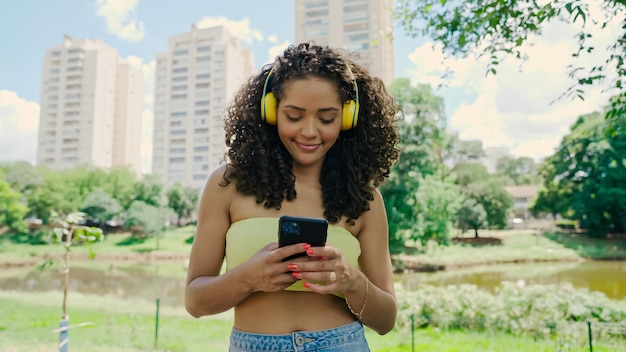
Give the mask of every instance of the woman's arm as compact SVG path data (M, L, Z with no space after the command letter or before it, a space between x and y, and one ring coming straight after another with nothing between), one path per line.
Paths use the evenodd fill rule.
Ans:
M225 257L226 234L230 226L230 205L236 194L235 186L231 184L226 187L219 186L223 176L224 166L212 173L206 185L200 200L196 233L190 255L185 296L185 305L188 312L195 317L215 314L228 310L243 301L253 292L257 290L270 292L282 290L292 284L296 280L288 272L287 263L281 262L282 258L302 251L301 246L291 246L278 249L276 243L268 244L244 263L221 275L220 271Z
M379 192L375 191L370 210L360 217L361 227L358 236L361 249L361 254L359 258L359 268L353 267L338 249L328 246L312 248L307 254L312 257L322 257L327 259L301 263L292 263L291 269L298 278L305 280L304 286L317 293L326 294L334 292L343 292L351 310L361 322L381 334L386 334L394 327L397 313L397 307L395 295L391 262L388 243L388 230L387 219L382 198ZM326 285L313 283L309 280L326 281ZM331 273L336 274L335 281L331 281Z
M357 316L363 324L371 328L380 334L385 334L392 330L395 324L397 313L397 308L393 278L393 272L389 250L388 229L387 217L381 194L376 190L374 194L374 199L371 203L371 209L362 215L363 224L358 238L361 246L361 255L359 259L360 272L357 272L353 287L345 291L346 299L354 313L362 312L361 317ZM367 302L364 301L367 293Z

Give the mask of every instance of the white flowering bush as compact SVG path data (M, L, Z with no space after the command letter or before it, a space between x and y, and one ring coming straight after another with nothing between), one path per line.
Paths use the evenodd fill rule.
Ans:
M423 286L416 291L410 292L398 287L399 309L397 326L403 336L410 332L411 324L417 329L430 326L437 329L503 332L518 336L529 336L549 338L557 340L575 336L587 335L587 321L600 326L604 323L616 323L626 331L626 300L618 301L609 299L603 293L574 288L570 285L536 285L524 286L505 282L492 293L469 284L445 286L447 287ZM597 338L603 338L605 329L599 328L594 332ZM619 336L626 344L626 334Z

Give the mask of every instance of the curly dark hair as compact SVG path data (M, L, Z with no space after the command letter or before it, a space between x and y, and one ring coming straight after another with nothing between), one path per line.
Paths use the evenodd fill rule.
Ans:
M344 51L310 43L304 43L297 45L291 45L271 64L265 66L242 87L228 108L225 120L226 144L229 149L226 154L227 167L220 186L225 186L234 181L239 192L255 196L257 203L263 203L266 208L280 209L282 201L296 199L295 178L292 172L292 158L279 139L277 127L263 122L261 118L261 103L264 83L273 67L268 90L274 93L278 104L284 95L283 88L289 80L313 77L324 78L336 84L343 102L356 98L353 83L356 79L360 107L357 126L342 132L336 142L328 152L323 165L320 179L323 195L324 217L331 223L338 223L344 215L350 224L369 208L369 203L373 198L374 188L382 184L389 175L391 167L397 162L399 155L397 145L399 138L394 124L398 108L381 80L370 75L365 69L348 58L348 54Z

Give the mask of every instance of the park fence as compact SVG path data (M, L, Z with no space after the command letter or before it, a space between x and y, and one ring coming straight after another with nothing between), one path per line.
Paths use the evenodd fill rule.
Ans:
M410 351L428 352L441 350L439 345L436 349L432 349L433 341L428 342L424 339L433 339L441 341L457 341L457 346L461 345L463 349L450 349L456 351L509 352L535 351L556 352L626 352L626 322L617 323L585 321L579 322L568 321L552 322L547 322L542 326L537 326L534 332L531 328L527 334L515 335L492 329L482 329L480 319L473 319L473 322L469 322L465 319L461 322L456 321L446 326L430 327L427 333L419 333L425 328L417 322L415 317L411 314L411 342L406 341L403 345L411 345ZM476 330L466 328L472 325Z

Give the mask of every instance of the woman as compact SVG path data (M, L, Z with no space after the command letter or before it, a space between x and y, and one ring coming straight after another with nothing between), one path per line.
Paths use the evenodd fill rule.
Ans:
M393 124L397 109L380 80L371 76L341 52L327 47L306 43L288 47L282 55L242 87L229 108L226 121L227 164L214 171L207 182L200 203L196 236L191 251L186 288L186 309L194 317L216 314L234 307L234 323L229 351L369 351L362 329L364 324L382 335L394 327L397 312L388 242L387 218L382 198L376 188L389 176L390 167L398 160L397 134ZM329 222L327 245L314 248L304 243L277 248L278 218L283 215L324 218ZM284 261L286 257L306 251L306 257ZM220 272L225 259L225 272Z

